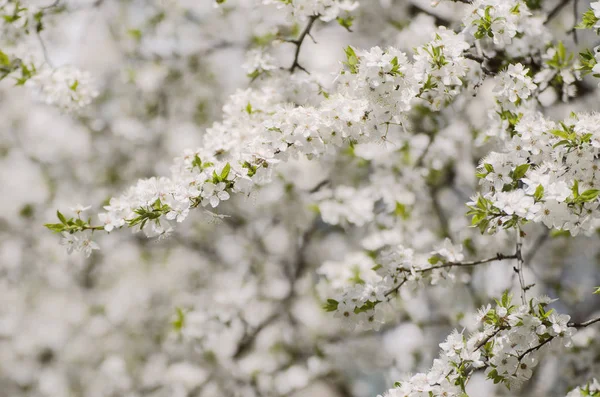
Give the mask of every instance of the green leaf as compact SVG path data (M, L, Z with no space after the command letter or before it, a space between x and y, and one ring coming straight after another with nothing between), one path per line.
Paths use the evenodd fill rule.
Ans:
M434 265L440 262L442 262L442 258L436 255L433 256L429 258L428 257L428 262L432 265Z
M367 301L363 306L355 308L354 313L357 314L363 312L367 312L373 309L381 301Z
M400 66L399 61L397 57L394 57L390 62L390 63L392 66L392 68L389 73L392 75L397 75L401 76L403 75L401 71L400 73Z
M0 65L9 66L11 65L11 63L10 59L4 52L0 51Z
M185 323L185 315L184 311L180 308L176 308L176 316L175 320L172 321L172 325L175 331L179 332L184 327Z
M569 133L565 131L557 129L552 129L554 130L550 130L550 132L551 134L564 139L569 140Z
M542 0L525 0L525 2L527 6L530 10L541 9L542 7Z
M508 308L509 308L512 299L512 295L508 292L510 291L507 290L503 293L501 301L503 307Z
M141 41L142 37L142 31L139 29L129 29L127 32L134 40L138 42Z
M60 223L56 224L44 224L45 227L54 232L56 232L56 233L65 231L65 225L64 225Z
M516 167L516 168L513 172L513 179L515 179L515 180L523 178L529 169L530 168L530 164L523 164Z
M333 299L327 299L326 303L323 305L323 309L328 312L331 312L337 310L339 303L339 302Z
M575 28L580 29L593 28L596 24L598 22L598 18L595 15L594 10L590 9L589 9L582 15L582 20L579 24L575 26Z
M200 170L202 170L202 162L200 157L196 154L192 162L192 168L198 167L197 168Z
M551 146L554 148L564 145L569 145L571 142L568 140L564 139Z
M405 220L409 218L411 213L407 210L406 205L405 205L399 202L396 202L396 205L394 213L396 216L400 217Z
M540 184L536 189L534 195L534 199L537 201L541 201L544 195L544 189L543 185Z
M348 46L345 50L346 58L348 59L344 63L349 69L352 74L357 74L358 72L358 65L359 61L357 56L354 50L351 46Z
M67 225L67 221L63 214L59 211L57 209L57 215L58 219L63 223L61 224Z
M259 70L255 70L252 72L247 74L247 77L251 78L253 80L260 76L261 72Z
M600 294L600 287L596 287L596 288L593 294Z
M337 17L336 19L339 25L343 27L350 32L352 31L351 28L353 24L354 18L355 17L349 16L344 18L340 17Z
M579 194L579 189L578 180L574 180L574 183L572 188L573 196L576 200L578 198Z
M600 190L596 189L590 189L585 191L578 197L580 201L587 202L593 201L593 200L597 198L600 192Z
M227 163L224 167L222 171L221 170L220 179L221 181L225 181L230 172L230 163Z
M550 237L553 238L566 237L570 237L570 232L567 230L552 230L550 233Z
M26 204L20 209L19 214L21 216L25 218L31 218L33 215L34 211L34 207L30 204Z

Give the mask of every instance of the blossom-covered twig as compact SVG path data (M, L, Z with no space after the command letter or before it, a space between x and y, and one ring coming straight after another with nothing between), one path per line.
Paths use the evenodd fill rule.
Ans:
M492 257L473 261L463 261L462 253L456 251L447 239L445 245L430 254L428 258L418 258L409 250L399 248L386 250L372 260L369 270L355 271L355 275L341 291L333 297L328 299L325 305L326 310L334 312L335 317L340 318L346 326L352 329L356 327L370 329L377 329L383 324L383 313L380 304L389 301L407 282L417 284L425 280L433 284L456 277L448 271L453 268L471 267L498 261L518 259L518 253L512 254L498 254ZM321 270L326 276L330 275L328 268L329 264L325 264ZM332 276L330 281L335 281Z

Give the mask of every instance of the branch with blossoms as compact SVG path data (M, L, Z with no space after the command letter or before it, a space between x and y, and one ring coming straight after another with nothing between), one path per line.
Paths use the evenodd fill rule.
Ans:
M513 254L503 254L499 253L492 257L479 260L463 261L464 255L452 245L449 239L445 239L445 244L426 256L417 256L410 250L399 247L384 250L377 255L373 255L372 262L366 261L353 271L352 277L348 279L336 281L339 276L329 268L338 266L326 262L319 271L331 283L339 285L341 281L344 288L333 298L327 299L324 307L326 311L333 312L335 317L341 319L343 324L348 328L373 329L378 330L384 322L383 308L379 305L388 301L405 285L409 283L415 286L424 282L434 285L455 279L456 275L450 269L470 267L496 262L519 259L519 251Z
M464 19L465 30L458 34L440 27L433 40L415 50L413 62L405 54L393 48L383 50L377 47L367 51L357 51L351 47L346 48L346 60L338 78L338 89L317 106L282 107L285 98L263 92L248 90L233 96L225 111L225 120L214 125L205 136L205 145L199 149L187 151L183 157L176 159L171 177L141 181L124 196L112 200L105 213L100 215L107 232L127 225L142 230L150 237L172 232L175 225L172 221L182 222L192 209L201 205L215 207L236 193L248 194L269 182L277 165L296 155L318 158L324 153L349 144L385 141L390 124L402 126L417 103L438 111L450 105L455 98L468 87L467 76L486 66L472 59L486 59L468 55L473 41L484 47L496 47L508 52L513 34L503 30L503 24L526 27L532 15L525 6L513 7L508 20L503 15L504 7L495 11L478 1L470 6L474 12ZM498 101L505 104L500 113L503 120L519 120L518 113L511 111L508 105L517 106L530 97L534 86L523 65L509 65L508 70L500 73ZM539 73L544 82L559 76L566 86L573 80L565 78L571 64L562 46L557 45ZM303 42L317 19L330 20L330 8L307 17L308 23L298 39L291 41L297 46L290 72L298 68L298 56ZM505 228L514 226L519 219L506 219L502 212L479 215L477 219L499 220ZM245 141L231 145L231 136L246 136ZM385 131L379 126L383 124L387 126ZM551 78L545 77L549 70ZM483 18L474 18L481 13Z
M534 369L539 362L538 353L546 346L557 345L559 341L564 346L570 346L572 336L576 331L568 322L569 316L555 314L553 309L547 310L551 300L547 298L531 298L526 305L518 306L512 304L510 295L505 293L493 309L489 305L481 309L478 316L482 325L482 329L468 336L456 331L450 335L445 342L440 344L441 352L439 358L434 361L430 372L414 375L408 380L396 383L394 388L385 393L385 397L405 396L414 393L424 393L434 397L463 395L473 372L484 370L493 383L503 383L509 388L520 385L531 378ZM585 322L588 326L594 322Z
M107 232L127 225L155 236L170 232L173 226L169 221L183 222L191 209L200 205L216 207L235 193L247 194L269 182L277 165L293 156L300 155L314 158L350 143L375 142L386 137L386 132L379 128L382 121L378 114L384 115L384 124L402 124L412 108L411 101L422 101L436 111L448 104L464 86L463 82L469 62L462 54L469 46L460 35L441 28L433 41L417 49L417 62L411 63L405 54L392 48L385 50L377 48L357 53L351 46L346 49L347 58L344 69L340 72L338 93L329 94L319 107L280 107L284 99L273 92L245 90L233 96L230 103L225 106L225 118L206 133L204 147L186 153L176 160L171 178L153 178L141 182L123 197L112 199L106 213L100 216ZM230 135L243 130L247 141L232 146ZM307 28L302 38L309 34ZM72 229L76 233L84 229Z
M10 77L14 78L16 86L27 86L41 101L65 111L78 111L89 105L98 93L91 75L71 66L54 67L49 60L49 55L41 34L46 28L46 19L50 16L64 11L57 1L45 7L36 7L17 0L0 3L0 17L2 21L0 27L0 80ZM33 54L23 54L14 43L25 42L30 35L35 35L39 41L42 51L43 63Z
M515 132L506 138L507 150L500 153L492 152L482 160L478 175L487 192L473 200L469 205L472 224L481 230L493 233L498 228L511 228L531 221L543 223L550 228L569 231L574 236L581 231L588 232L595 229L594 210L598 207L600 188L594 176L598 168L596 153L600 144L600 132L597 128L598 118L595 114L574 115L558 125L545 119L540 113L515 122Z

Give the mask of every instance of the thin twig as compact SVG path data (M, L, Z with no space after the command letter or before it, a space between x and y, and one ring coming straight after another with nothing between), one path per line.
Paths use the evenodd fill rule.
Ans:
M453 267L467 267L474 266L491 262L496 261L508 260L513 259L518 259L517 254L507 255L498 253L496 256L481 260L474 261L458 262L448 262L440 265L434 266L427 268L415 270L415 272L420 273L434 270L439 269Z
M405 278L397 286L391 290L387 291L384 295L386 297L387 297L397 292L408 280L409 279Z
M545 24L549 23L552 19L560 13L560 11L572 0L563 0L557 4L548 14L548 16L545 22L543 23Z
M280 313L275 312L257 326L250 332L246 334L238 345L233 355L233 358L239 358L243 356L253 344L255 339L261 331L274 322L279 318Z
M61 0L56 0L51 4L47 6L41 7L39 8L42 10L47 10L55 7L59 5L60 1Z
M528 349L521 354L518 358L519 362L520 361L528 354L536 350L538 350L546 344L552 341L556 337L550 337L543 342L533 347Z
M296 282L303 276L308 264L306 260L305 250L311 239L317 230L316 224L314 224L302 234L296 255L296 259L292 273L289 275L290 279L290 289L288 293L280 302L279 309L275 311L268 317L244 336L233 354L233 358L238 359L245 355L253 345L259 333L274 322L281 318L281 315L289 311L289 306L296 294Z
M50 67L54 67L52 62L50 59L45 42L41 35L41 32L37 31L36 30L36 35L41 46L45 61Z
M526 293L527 289L524 278L523 273L523 268L524 262L522 252L523 241L522 240L522 233L520 227L517 227L517 232L516 251L517 267L514 268L516 273L518 274L521 292L521 298L523 305L527 305Z
M494 76L495 74L494 72L489 69L484 65L485 59L482 57L469 53L465 53L464 56L466 58L475 61L479 63L481 68L485 75L490 76Z
M310 30L311 30L315 22L319 17L319 15L314 15L309 18L309 22L298 38L299 39L293 40L288 41L296 46L296 48L293 62L289 69L290 73L294 72L296 68L300 69L305 72L309 73L304 67L300 65L299 60L300 51L303 43L306 37L310 34Z
M569 328L570 327L579 328L583 328L599 322L600 322L600 317L593 319L580 323L573 323L575 322L568 323Z
M442 236L446 238L450 238L449 222L445 214L437 196L438 190L436 187L430 187L430 193L432 201L433 208L440 223L442 231Z
M309 193L315 193L322 189L324 187L330 184L332 182L328 179L324 179L315 186L309 190Z
M439 265L432 266L427 268L419 269L414 269L414 273L423 273L439 269L455 267L466 267L475 266L488 263L495 261L509 260L517 258L516 254L509 255L498 253L496 256L480 260L473 261L457 262L446 262ZM386 292L383 296L387 297L398 291L408 280L408 278L404 278L399 284L392 289ZM407 269L399 269L404 272L410 273L411 271Z
M485 338L481 341L475 346L475 350L477 350L484 346L493 338L499 333L503 330L507 328L504 327L500 327L487 337Z
M435 136L434 134L433 136L431 136L429 141L427 145L417 160L415 166L418 167L422 167L424 162L425 158L434 142Z
M574 0L573 3L573 7L574 25L575 25L573 29L572 30L573 38L575 45L579 45L577 30L576 28L578 19L578 0Z

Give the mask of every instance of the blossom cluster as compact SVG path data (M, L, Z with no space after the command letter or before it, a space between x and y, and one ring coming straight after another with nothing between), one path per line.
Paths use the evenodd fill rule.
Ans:
M470 204L474 223L484 229L494 230L498 227L510 227L522 222L531 221L543 223L550 228L570 231L574 236L581 231L591 231L597 228L599 187L597 183L598 164L597 153L600 143L599 119L597 114L577 114L558 124L548 120L539 113L531 112L522 115L510 137L506 136L505 151L491 153L482 160L479 175L485 190L483 196Z
M565 397L582 397L587 396L592 397L596 397L600 396L600 383L595 379L586 385L587 386L578 387L568 393Z
M28 2L24 2L17 0L2 0L0 3L0 27L0 37L8 42L12 42L31 32L40 31L44 10Z
M55 106L66 111L76 111L88 106L99 93L89 72L83 71L70 66L66 66L55 69L44 66L33 75L25 84L28 87L46 104Z
M323 21L330 21L339 18L343 18L347 17L349 12L356 10L359 5L358 1L350 0L283 0L256 0L263 5L276 4L279 8L283 8L287 12L289 16L302 21L310 17L316 16Z
M576 83L582 79L582 68L580 59L575 58L574 54L568 52L562 42L559 42L555 45L550 46L542 57L544 63L542 68L534 77L534 83L540 87L540 93L550 87L556 87L562 94L562 101L566 102L577 94L577 90Z
M0 80L9 76L14 77L17 85L26 85L43 102L66 111L77 111L89 105L94 98L98 96L98 91L89 72L82 71L72 66L64 66L56 68L50 65L41 33L45 27L47 13L52 13L57 4L42 8L22 2L18 0L14 1L4 0L0 4ZM33 52L27 40L32 40L33 32L37 35L43 55Z
M433 285L453 282L457 277L456 272L451 271L453 267L459 266L464 257L461 246L455 246L447 238L443 244L427 255L416 255L413 250L402 247L395 247L382 250L379 254L370 255L359 253L350 255L341 262L325 262L318 271L338 293L331 298L327 299L326 310L334 312L334 316L340 319L348 329L379 329L384 322L385 305L380 305L391 300L394 294L406 283L409 290L425 283Z
M499 103L504 109L511 105L527 99L532 95L532 92L538 87L533 82L532 78L528 74L529 70L525 68L522 64L510 64L506 71L500 72L496 78L497 83L495 89L496 97Z
M514 58L543 49L545 43L549 41L550 34L544 24L544 14L534 14L527 6L526 2L522 0L476 0L467 7L466 16L463 22L465 26L465 31L471 39L475 39L481 50L494 54L498 51L504 51Z
M414 56L415 62L415 68L418 72L420 80L425 82L420 97L427 100L435 110L439 110L445 102L450 100L458 94L465 78L473 66L463 55L470 47L461 34L457 34L445 29L441 28L436 31L434 40L416 49Z
M423 103L436 109L456 96L466 73L468 61L462 54L467 48L461 36L441 28L431 42L418 49L419 56L411 63L406 54L393 48L383 50L379 47L357 52L349 46L346 51L347 59L338 79L338 93L331 93L318 107L285 105L285 97L268 86L258 90L250 89L236 93L224 107L224 120L206 131L202 147L176 160L171 177L142 180L119 198L113 198L101 217L107 231L124 226L138 226L150 236L160 235L171 230L168 220L175 219L180 223L187 216L189 209L201 205L215 207L222 201L228 200L231 193L249 193L256 187L269 182L278 163L300 155L312 157L332 152L334 148L357 142L375 142L386 139L390 125L401 125L415 103Z
M479 369L485 369L487 376L497 383L501 382L509 386L519 385L531 378L534 369L539 361L539 350L547 344L552 344L568 346L575 329L568 327L569 316L555 314L553 310L547 310L550 298L532 298L527 305L518 306L511 304L511 297L505 293L494 309L489 305L480 309L479 316L483 328L471 335L455 331L440 345L441 351L439 358L434 360L432 368L426 373L420 373L403 382L397 382L396 387L386 392L385 397L418 396L459 396L464 395L467 384L473 372Z

